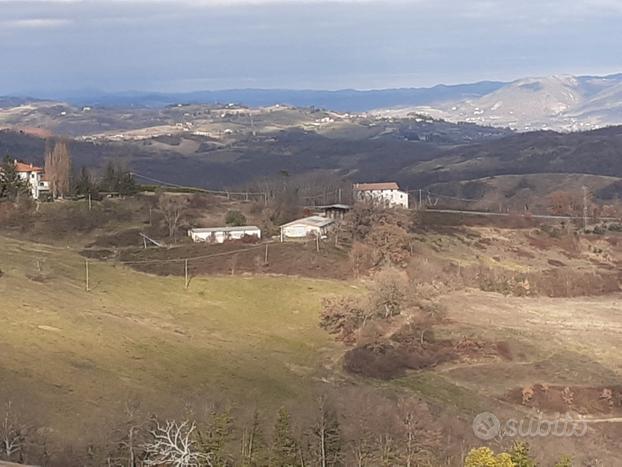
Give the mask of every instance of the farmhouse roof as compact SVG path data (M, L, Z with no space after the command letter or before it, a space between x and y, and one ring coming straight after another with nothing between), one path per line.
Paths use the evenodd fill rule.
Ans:
M18 161L15 161L15 165L17 173L18 172L40 172L40 173L44 172L44 169L40 167L32 165L34 164L29 164Z
M298 225L300 224L312 227L319 227L319 228L327 226L332 224L336 221L330 218L319 216L312 216L300 219L288 223L281 226L282 228L294 225Z
M354 184L354 190L360 191L383 190L399 190L400 188L396 182L382 182L380 183L360 183Z
M190 232L195 233L208 233L229 232L238 232L255 231L260 230L259 227L253 226L226 226L224 227L202 228L196 228L190 229Z
M352 209L352 206L345 204L330 204L332 205L316 206L314 207L317 209L324 210L329 209L348 210Z

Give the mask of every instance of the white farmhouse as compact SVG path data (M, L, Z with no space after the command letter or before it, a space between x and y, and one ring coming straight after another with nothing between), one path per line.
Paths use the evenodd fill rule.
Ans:
M407 192L401 190L396 182L384 182L382 183L362 183L354 184L353 188L354 192L354 199L363 202L374 202L384 204L390 207L402 207L408 209L409 205L409 197Z
M261 230L255 226L238 226L236 227L198 228L191 229L187 232L194 242L223 243L227 240L239 240L246 236L253 236L261 240Z
M329 231L335 226L336 221L333 219L316 215L296 220L281 226L281 240L282 242L289 238L296 239L304 238L312 235L322 237L326 236Z
M35 166L32 164L28 164L15 160L16 171L21 179L27 182L32 198L38 200L42 194L49 192L49 182L46 178L43 168Z

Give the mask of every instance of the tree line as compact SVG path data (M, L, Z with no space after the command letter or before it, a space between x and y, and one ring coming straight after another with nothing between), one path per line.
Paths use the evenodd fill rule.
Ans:
M79 196L87 196L98 197L102 193L116 193L120 195L130 195L137 193L137 185L132 174L121 162L109 161L99 178L91 168L83 167L76 171L73 165L68 143L64 140L58 140L53 143L49 141L46 145L44 170L49 187L48 199L55 199ZM7 154L0 164L0 199L14 201L21 197L30 195L29 180L21 177L18 172L14 158Z

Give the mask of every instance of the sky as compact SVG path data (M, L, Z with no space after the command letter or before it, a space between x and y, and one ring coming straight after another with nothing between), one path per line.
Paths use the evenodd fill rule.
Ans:
M116 92L133 90L169 92L245 88L334 89L369 89L428 86L490 80L511 80L523 77L557 74L604 74L622 72L622 0L196 0L0 0L0 95L38 95L86 90Z

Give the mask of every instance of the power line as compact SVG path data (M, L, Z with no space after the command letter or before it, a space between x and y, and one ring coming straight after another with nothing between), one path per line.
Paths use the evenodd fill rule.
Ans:
M475 215L486 216L509 217L513 217L518 216L526 218L546 219L569 220L583 220L584 216L574 216L552 215L537 214L525 213L527 214L519 213L504 213L484 211L475 211L451 209L428 209L424 212L447 214L458 214ZM622 219L618 217L588 217L591 219L602 221L619 221Z
M179 262L192 261L209 258L229 255L230 254L234 254L242 252L250 251L262 248L265 248L265 245L274 244L280 242L266 242L258 246L224 252L207 255L203 255L194 257L180 258L175 258L155 260L146 260L124 261L114 261L109 264L136 265L143 264L168 263L174 263Z
M261 196L265 196L266 194L262 192L235 192L223 190L214 190L191 186L187 186L169 182L157 179L135 172L130 172L133 176L149 181L163 185L183 189L194 190L212 194L229 195L244 195Z

